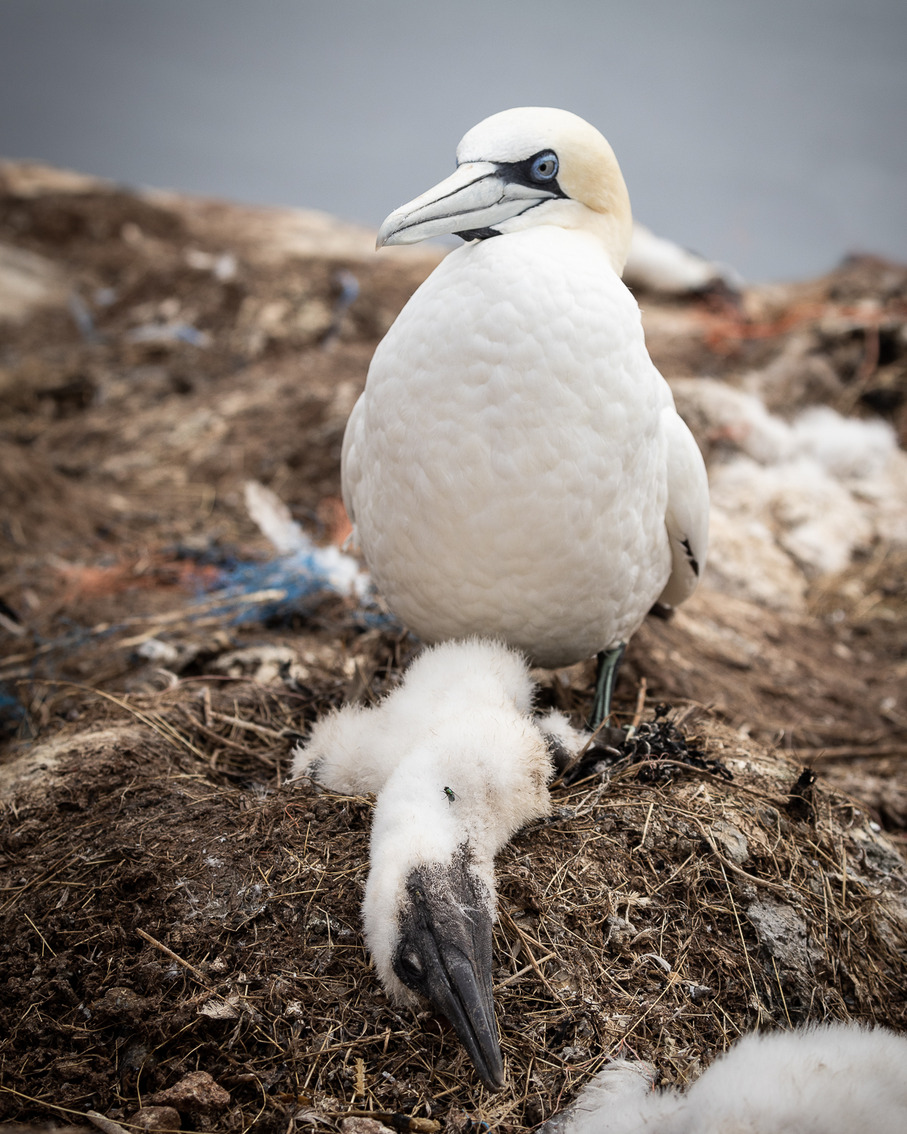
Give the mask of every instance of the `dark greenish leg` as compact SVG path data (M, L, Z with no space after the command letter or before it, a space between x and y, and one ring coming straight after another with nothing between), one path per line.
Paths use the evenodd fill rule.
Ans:
M597 654L598 664L594 699L587 727L594 732L610 715L612 695L616 684L619 668L626 649L626 643L622 643L608 651L602 651Z

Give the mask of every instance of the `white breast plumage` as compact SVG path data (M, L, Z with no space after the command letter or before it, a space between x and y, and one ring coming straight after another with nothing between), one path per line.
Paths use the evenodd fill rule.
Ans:
M482 632L523 650L538 664L558 667L603 651L619 651L666 588L677 602L695 587L707 541L707 492L704 468L695 444L674 410L669 389L646 352L638 307L619 277L629 240L630 212L619 170L604 139L587 124L564 112L532 108L495 115L468 133L458 150L459 168L447 181L393 214L382 228L381 242L410 242L443 230L479 237L448 256L411 299L375 353L366 388L349 421L343 455L344 494L366 561L389 605L418 636L430 642Z

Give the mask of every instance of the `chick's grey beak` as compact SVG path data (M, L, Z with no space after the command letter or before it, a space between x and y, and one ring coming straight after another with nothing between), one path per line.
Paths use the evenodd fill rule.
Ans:
M487 229L519 214L556 194L542 187L525 185L509 177L507 167L490 162L473 162L460 165L454 174L389 215L380 227L377 238L377 246L411 244L435 236L450 234L463 234Z
M488 909L488 894L464 863L414 870L407 881L408 901L400 917L400 940L394 959L395 974L409 987L430 1001L433 1007L449 1021L467 1051L482 1081L492 1090L500 1089L504 1080L503 1060L497 1035L492 988L492 919Z

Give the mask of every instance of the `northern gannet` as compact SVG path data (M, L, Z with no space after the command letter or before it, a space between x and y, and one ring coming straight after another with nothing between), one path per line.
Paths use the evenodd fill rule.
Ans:
M599 131L572 113L548 108L520 108L492 115L468 132L458 146L456 173L390 215L379 229L378 245L407 244L451 232L468 242L448 255L412 297L374 353L365 387L348 421L342 453L343 497L368 567L391 609L426 643L478 634L493 636L525 652L538 666L557 667L600 654L593 726L607 717L616 671L627 642L654 603L679 604L694 590L706 557L709 495L703 460L646 348L637 303L620 279L633 229L629 199L614 153Z
M907 1128L907 1038L884 1028L863 1028L857 1025L832 1024L769 1034L749 1033L712 1064L686 1093L653 1090L654 1069L650 1064L619 1060L606 1067L580 1094L572 1107L542 1126L542 1134L859 1134L902 1134Z
M447 642L423 652L409 667L403 683L374 708L345 706L317 722L306 745L296 750L292 775L307 774L333 790L351 794L377 793L362 914L367 943L386 991L395 1002L416 1007L422 996L450 1021L484 1081L492 1089L503 1084L503 1068L492 999L492 927L496 912L493 857L522 825L549 812L547 784L553 768L548 746L578 749L584 738L557 712L537 720L530 714L534 688L524 658L497 642Z

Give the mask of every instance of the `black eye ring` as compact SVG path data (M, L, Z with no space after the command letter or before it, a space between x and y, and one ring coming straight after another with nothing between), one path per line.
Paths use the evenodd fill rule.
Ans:
M532 160L529 171L531 179L539 183L545 183L554 180L558 172L558 160L556 154L550 150L538 155Z

